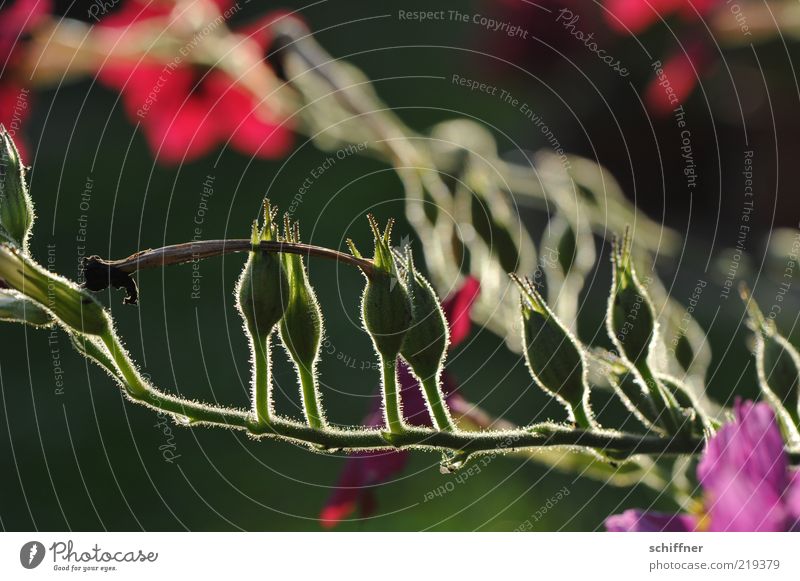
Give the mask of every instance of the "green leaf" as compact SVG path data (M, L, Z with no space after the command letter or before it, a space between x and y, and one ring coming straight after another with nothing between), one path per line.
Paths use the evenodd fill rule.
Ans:
M29 195L26 183L26 169L21 160L19 153L13 140L4 126L0 123L0 238L17 247L27 251L27 245L34 219L33 205Z
M0 321L21 323L37 327L48 327L54 324L54 320L46 310L34 302L26 298L18 292L6 289L0 289Z

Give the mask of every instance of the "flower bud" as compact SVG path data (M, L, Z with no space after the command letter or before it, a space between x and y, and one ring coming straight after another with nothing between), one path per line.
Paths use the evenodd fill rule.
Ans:
M24 249L31 230L34 218L33 206L27 190L26 179L26 171L14 142L4 126L0 123L0 239Z
M364 326L371 337L378 352L386 363L393 363L400 351L402 343L411 323L411 307L407 293L399 278L391 248L391 232L393 220L389 221L385 230L382 234L373 216L368 217L374 237L375 250L373 261L375 269L367 274L367 283L362 300L362 313ZM352 242L348 240L352 253L359 258L363 258Z
M251 235L252 249L237 284L238 307L254 340L262 342L268 338L277 323L281 320L289 298L289 288L287 278L283 269L281 259L276 255L260 250L259 246L261 241L271 241L277 239L277 229L273 221L275 213L270 207L269 201L265 201L264 226L259 230L258 223L254 222Z
M749 324L755 335L755 357L759 384L766 397L784 420L787 414L796 428L800 430L800 403L798 394L800 383L800 356L794 346L778 332L773 321L764 318L754 299L749 295L749 291L743 287L741 291L743 300L748 304Z
M437 295L427 280L416 270L410 250L408 250L405 268L405 284L411 304L412 322L401 347L401 354L416 375L422 380L436 377L442 365L449 342L449 329Z
M679 417L683 420L682 421L695 435L700 436L713 433L712 425L707 415L692 392L691 388L679 379L659 372L656 376L661 383L672 393L677 403L681 408Z
M577 341L555 316L531 282L512 275L520 290L522 319L522 333L526 362L535 381L543 390L566 403L575 420L585 427L591 425L586 411L588 404L588 387L586 366L583 352Z
M616 354L597 347L594 351L594 356L590 361L599 366L597 371L611 386L616 394L624 405L639 421L645 427L649 430L653 429L658 430L659 417L658 412L651 397L631 370Z
M638 278L632 262L630 239L627 231L621 244L615 244L612 257L613 269L613 278L607 313L607 330L612 341L622 355L640 370L647 367L647 358L656 333L656 320L654 308L645 289Z
M315 293L308 280L305 266L302 257L296 254L282 253L282 259L284 268L288 279L289 293L285 311L280 324L280 332L281 340L295 363L306 371L312 371L320 349L322 333L322 314ZM284 242L299 243L299 225L290 226L287 217L284 236Z
M37 327L45 327L53 325L54 321L48 312L37 304L15 291L4 289L0 291L0 321L22 323Z
M109 321L104 309L96 299L73 283L44 269L16 248L0 243L0 277L6 284L51 313L60 322L74 331L95 335L104 334L109 328Z

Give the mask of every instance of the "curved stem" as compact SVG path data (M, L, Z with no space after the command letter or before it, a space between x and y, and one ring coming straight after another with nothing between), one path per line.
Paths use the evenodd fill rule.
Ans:
M272 407L272 398L271 394L272 388L271 365L270 357L271 345L271 334L254 346L254 363L253 408L259 425L271 426L274 414Z
M313 372L302 365L298 365L298 372L304 408L306 419L310 427L314 429L322 429L324 425L316 379Z
M140 251L124 259L108 260L95 255L83 259L83 270L85 279L84 287L95 292L101 291L111 285L115 288L124 288L129 292L126 302L136 304L138 297L138 291L131 275L140 270L151 268L162 268L166 266L190 263L207 258L235 253L251 251L253 247L250 239L220 239L188 242ZM374 276L375 268L371 260L356 257L336 250L308 244L271 241L261 241L259 247L262 251L272 253L288 253L330 259L359 268L368 277Z
M183 418L187 418L189 423L199 422L243 429L250 429L255 427L250 415L244 411L202 404L163 393L151 386L141 377L117 338L112 331L100 336L119 372L120 379L125 380L122 384L128 396L133 400L149 406L157 410L167 412Z
M572 410L577 426L584 429L589 429L593 426L593 422L590 418L589 414L583 405L573 407Z
M384 415L388 429L393 434L401 434L406 430L402 420L401 409L400 395L397 388L396 365L396 358L387 360L381 355L382 388L382 392L384 408Z
M380 429L334 428L318 429L274 416L270 425L259 424L251 414L243 410L201 404L160 392L143 380L115 335L110 332L101 337L124 382L123 386L132 400L162 411L187 419L187 424L200 423L244 430L257 437L285 439L317 447L321 451L343 450L349 452L412 448L440 451L459 451L467 453L505 452L530 448L561 446L578 446L634 454L698 454L704 443L701 438L679 437L667 438L597 430L570 429L562 426L546 424L519 429L468 432L457 430L451 432L422 428L402 426L402 431L389 434ZM390 399L398 413L393 424L398 426L399 410L396 399ZM384 377L394 378L394 366L383 366L391 371Z
M429 377L421 381L430 410L435 427L439 430L451 432L454 430L454 425L444 402L444 398L440 388L439 383L436 377Z

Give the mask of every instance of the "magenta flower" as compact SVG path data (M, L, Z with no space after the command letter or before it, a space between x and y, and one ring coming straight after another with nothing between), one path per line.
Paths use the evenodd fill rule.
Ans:
M736 420L724 426L709 442L698 468L698 477L704 492L704 514L699 516L685 514L671 515L633 510L609 517L605 522L607 530L618 532L631 531L647 532L654 531L685 532L698 530L748 532L800 530L800 477L797 470L790 468L781 433L772 410L767 404L737 401L735 405Z
M332 528L358 509L363 516L370 516L375 510L374 486L385 482L394 475L403 471L407 461L407 451L390 451L386 452L369 452L354 454L347 459L337 485L319 516L320 523L327 528ZM461 288L443 302L443 309L450 326L451 347L463 342L469 334L471 325L470 312L473 304L479 293L479 282L471 277L466 279ZM422 392L422 388L405 363L399 363L398 375L404 418L409 424L419 426L433 426ZM453 381L445 374L443 387L447 403L463 409L462 400ZM377 398L372 410L365 420L365 426L375 427L385 425L379 402Z

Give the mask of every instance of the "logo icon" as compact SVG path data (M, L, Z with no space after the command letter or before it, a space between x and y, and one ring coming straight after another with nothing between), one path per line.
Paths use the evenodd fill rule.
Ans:
M20 551L20 561L23 567L27 569L33 569L40 565L45 556L45 548L43 544L37 541L30 541L23 545Z

